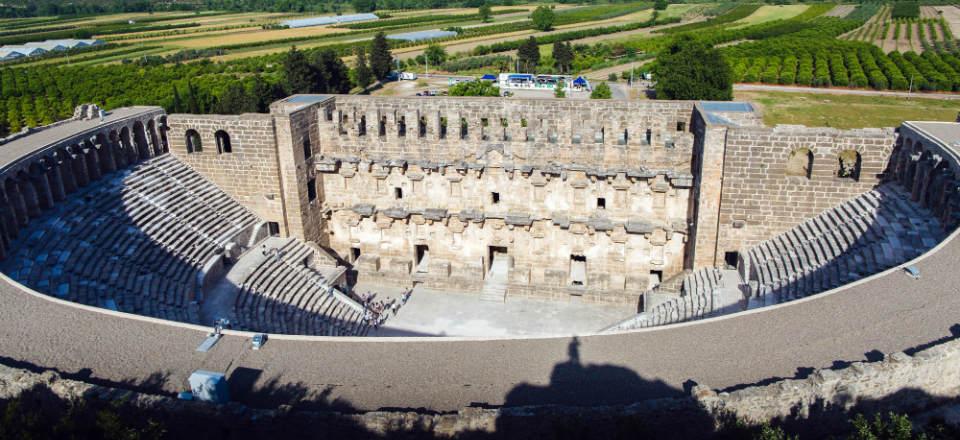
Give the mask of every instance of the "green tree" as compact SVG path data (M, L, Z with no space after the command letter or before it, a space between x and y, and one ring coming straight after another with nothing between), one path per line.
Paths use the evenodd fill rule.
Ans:
M521 69L526 72L535 72L540 60L540 55L539 46L534 36L530 36L518 49L518 58Z
M456 84L449 89L449 96L482 96L495 97L500 96L500 88L489 81L469 81Z
M213 109L214 113L223 114L238 114L255 110L250 108L250 102L248 99L246 90L241 82L232 82L226 89L217 101Z
M555 87L554 92L554 97L557 98L565 98L566 94L564 89L566 86L564 81L560 80Z
M657 65L654 72L656 81L656 94L659 99L688 100L731 100L733 96L732 89L732 70L720 52L707 43L689 36L681 36L675 40L665 49L659 52L656 61Z
M429 65L438 66L444 62L447 58L447 54L445 48L438 44L435 43L428 45L424 52L426 60L431 64Z
M667 0L655 0L654 9L657 10L666 10L669 4Z
M310 93L316 81L315 72L308 61L304 53L292 47L284 59L282 67L284 86L286 90L287 94Z
M538 6L531 15L531 19L533 22L535 28L541 31L546 31L551 30L556 19L556 16L552 9L546 6Z
M351 82L349 74L349 69L343 62L340 57L335 51L329 49L325 49L316 53L311 68L313 70L316 80L310 91L312 93L347 93L351 88Z
M13 106L8 108L7 114L7 118L9 125L9 133L16 133L22 130L23 126L22 127L21 115L18 106Z
M478 9L478 14L482 22L487 22L491 21L492 15L492 10L489 4L482 4Z
M282 87L278 94L274 92L276 88L281 87L278 85L270 85L261 75L255 75L249 96L252 103L251 107L253 112L266 113L269 109L269 104L274 100L282 96Z
M193 114L199 114L203 113L203 108L201 102L196 86L192 82L188 82L187 85L186 108L186 112Z
M848 438L852 440L907 440L925 438L925 436L914 436L912 423L906 415L899 415L890 411L885 418L880 414L876 414L873 420L871 421L861 414L857 414L851 421L853 428L853 433Z
M376 34L371 44L370 59L370 63L371 69L375 77L379 80L384 80L388 75L392 69L393 60L388 41L385 35L382 31Z
M178 89L174 83L172 86L172 101L170 107L169 112L176 113L183 112L183 104Z
M365 88L373 82L373 74L367 63L366 56L366 51L362 46L357 48L356 64L354 68L354 76L357 87Z
M562 73L566 73L571 69L574 58L574 54L569 42L565 43L558 40L553 43L553 50L554 66Z
M589 98L594 99L612 99L612 92L609 86L606 82L602 82L595 87L594 87Z

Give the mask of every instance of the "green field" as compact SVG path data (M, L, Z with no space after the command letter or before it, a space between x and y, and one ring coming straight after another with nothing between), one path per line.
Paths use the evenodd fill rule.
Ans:
M845 129L871 127L894 127L906 120L929 120L954 121L960 111L960 100L942 100L918 97L909 99L897 97L842 95L808 94L783 92L737 92L734 99L754 102L761 108L766 125L787 124L797 124L809 126L825 126Z

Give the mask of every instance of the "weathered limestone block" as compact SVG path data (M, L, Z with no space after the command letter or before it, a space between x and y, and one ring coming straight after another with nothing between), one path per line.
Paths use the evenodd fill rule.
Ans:
M544 283L549 286L562 286L566 284L567 278L567 273L565 270L557 269L544 269Z
M378 255L362 254L356 261L354 265L358 271L371 273L380 271L380 258Z
M396 275L401 275L410 274L413 266L412 260L405 258L397 257L393 257L389 259L388 267L387 269L389 273Z

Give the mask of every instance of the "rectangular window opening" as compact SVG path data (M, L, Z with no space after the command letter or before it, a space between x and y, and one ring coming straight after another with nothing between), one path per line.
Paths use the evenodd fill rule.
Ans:
M606 207L606 202L605 198L601 197L599 198L597 198L597 208L600 209L605 209Z
M497 192L492 192L491 195L491 200L492 204L499 204L500 200L500 194Z
M724 253L724 262L728 269L736 269L738 265L739 257L739 253L735 251L728 251Z
M307 183L308 201L312 202L317 199L316 178L312 179L309 179Z
M394 189L394 195L396 200L399 200L403 198L403 193L402 188L397 187L395 188Z

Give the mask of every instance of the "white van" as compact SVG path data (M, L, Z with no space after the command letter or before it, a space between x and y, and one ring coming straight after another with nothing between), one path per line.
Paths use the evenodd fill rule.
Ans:
M400 75L399 79L402 80L416 80L417 78L417 74L412 72L402 72Z

